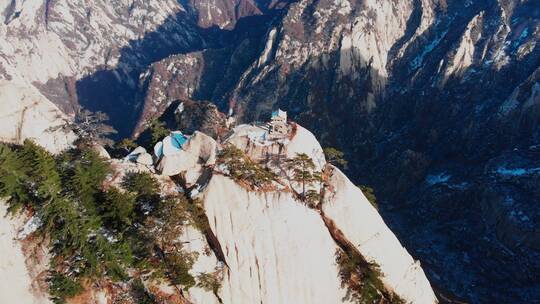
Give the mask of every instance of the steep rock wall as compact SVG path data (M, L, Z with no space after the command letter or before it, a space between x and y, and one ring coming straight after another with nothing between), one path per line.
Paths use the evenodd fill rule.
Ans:
M384 222L380 215L363 194L361 190L357 187L338 169L333 166L329 180L330 190L327 194L322 205L323 216L330 220L359 251L367 261L377 263L383 275L382 279L383 283L406 301L412 303L436 303L437 299L418 261L415 261Z
M248 191L226 177L215 174L203 194L204 205L212 229L216 235L224 251L228 267L220 294L225 303L340 303L346 291L341 288L334 256L337 248L317 212L297 202L290 193L280 192L257 193Z

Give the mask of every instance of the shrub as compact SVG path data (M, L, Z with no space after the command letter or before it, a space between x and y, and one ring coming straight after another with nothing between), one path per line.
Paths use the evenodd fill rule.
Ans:
M150 292L146 289L142 281L139 278L134 280L131 284L131 288L133 297L137 304L156 304L158 303L155 296Z
M351 300L357 303L364 304L387 303L391 303L400 304L405 302L394 294L386 290L380 278L381 274L379 267L376 263L370 263L364 260L364 258L357 253L351 250L344 251L338 249L336 252L336 262L339 268L339 274L342 286L347 286L347 299Z
M359 187L363 193L364 195L376 210L379 210L377 201L376 197L374 193L374 189L368 186L364 185L360 185Z
M338 167L345 168L346 168L348 163L345 159L344 157L344 153L341 151L331 147L327 147L323 149L324 153L327 161L332 164Z
M219 270L212 273L201 273L201 274L197 276L197 282L198 280L197 286L207 291L213 292L213 294L218 295L219 290L221 289L222 281Z
M164 261L165 271L170 281L173 285L178 285L182 286L186 290L196 285L195 279L189 272L194 262L194 257L180 252L174 252L166 255Z
M74 280L68 277L57 272L54 271L50 273L48 280L49 288L49 292L54 303L65 303L65 300L76 296L81 293L84 289L81 284Z
M218 157L218 164L222 164L226 166L228 170L228 173L233 179L246 182L255 187L262 187L271 184L276 178L274 173L261 166L249 158L244 152L233 145L227 145L220 153Z
M137 194L138 197L143 196L145 197L154 196L159 193L160 190L158 181L151 174L147 172L128 172L123 180L122 185L125 189L129 191Z
M189 218L192 225L196 227L200 231L204 233L210 229L209 223L202 203L199 199L194 199L193 201L188 203L186 209L190 216Z

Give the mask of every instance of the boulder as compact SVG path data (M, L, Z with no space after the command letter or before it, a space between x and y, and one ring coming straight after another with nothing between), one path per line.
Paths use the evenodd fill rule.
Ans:
M146 153L142 153L137 156L136 161L137 163L148 166L152 166L153 164L153 160L152 156L148 153L144 152Z
M168 145L173 145L169 141L173 140L173 136L166 137L162 143L163 147L163 155L158 162L157 169L161 174L169 176L185 173L187 185L194 184L202 173L203 166L213 166L216 161L217 144L215 140L201 132L196 132L182 145L183 146L172 154L172 148L168 149L169 153L166 152Z

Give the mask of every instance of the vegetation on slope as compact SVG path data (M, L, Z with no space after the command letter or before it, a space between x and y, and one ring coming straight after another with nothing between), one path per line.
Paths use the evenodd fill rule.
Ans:
M29 209L41 224L36 234L49 241L51 256L48 282L52 299L57 304L84 291L84 287L96 282L102 283L131 282L132 294L144 297L133 301L149 303L152 297L135 279L154 280L165 280L177 288L181 296L181 289L196 286L195 278L189 274L195 256L184 251L178 238L185 224L193 223L200 228L200 211L183 196L161 197L157 181L149 173L129 173L123 181L123 189L103 186L107 176L111 171L110 165L90 149L76 149L65 152L55 157L28 139L22 146L10 146L0 143L0 197L6 200L11 214Z
M234 180L248 184L254 188L259 188L267 186L270 186L273 181L277 179L274 173L255 162L251 159L241 150L233 145L228 145L223 148L218 156L218 165L223 165L228 172L228 175L234 179Z
M401 304L405 302L396 295L387 291L380 278L381 274L378 265L374 263L369 263L359 254L356 251L347 249L338 249L336 252L336 262L339 268L339 275L343 286L347 288L347 294L346 298L360 304L377 304L381 303L392 304Z

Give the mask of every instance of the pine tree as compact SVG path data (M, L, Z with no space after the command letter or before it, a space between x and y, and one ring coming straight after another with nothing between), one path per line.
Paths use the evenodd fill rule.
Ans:
M123 138L117 145L117 148L122 149L125 151L123 152L129 153L129 152L137 147L137 144L132 140L127 138Z
M166 128L165 123L162 122L157 119L153 119L148 123L148 127L150 131L152 140L152 146L170 134L170 130Z
M295 157L291 159L287 160L286 164L288 169L292 171L292 175L291 180L301 185L302 187L302 191L300 195L304 201L306 197L306 187L310 184L319 180L319 175L315 174L315 165L313 161L307 154L303 153L297 153Z
M30 202L30 196L28 191L25 186L27 178L27 170L22 161L12 149L8 145L0 144L0 197L6 199L9 205L9 211L15 213Z
M18 153L20 159L25 165L27 178L27 182L31 187L30 191L34 193L33 202L34 206L39 203L45 203L59 196L62 188L60 176L57 170L56 162L53 156L43 148L30 140L25 140L21 150Z
M108 115L103 112L92 112L86 109L82 108L77 111L77 112L73 121L66 120L64 124L58 127L51 128L52 132L58 129L71 130L78 136L81 146L91 146L96 144L103 145L111 145L115 142L108 137L118 132L111 126L106 123L109 119Z
M348 164L347 160L345 160L343 152L334 148L331 147L327 147L323 149L325 156L328 162L331 163L336 166L343 168L347 168L347 164Z
M106 226L121 232L128 228L132 223L134 219L135 198L134 194L122 192L116 188L113 187L103 194L98 207L101 216Z
M74 194L90 212L95 211L95 197L101 190L104 181L110 170L109 164L102 159L97 153L89 149L83 150L74 163L73 168L69 175L68 183L70 192Z

